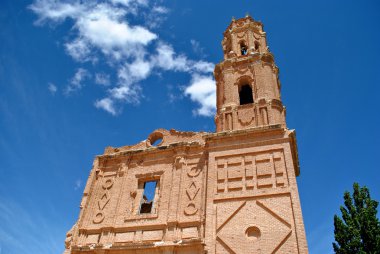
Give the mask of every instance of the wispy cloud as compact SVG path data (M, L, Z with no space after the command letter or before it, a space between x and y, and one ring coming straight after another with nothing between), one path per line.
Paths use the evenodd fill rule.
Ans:
M78 179L75 181L75 185L74 190L78 190L81 186L82 183L80 179Z
M79 63L91 62L95 71L91 71L82 67L77 70L66 89L67 94L80 90L86 81L93 79L94 83L104 85L105 91L104 97L96 100L94 104L96 108L102 109L113 115L119 114L124 103L138 104L143 97L142 88L139 82L154 74L164 71L184 72L190 74L192 81L203 75L209 75L213 70L214 64L209 62L189 59L185 54L177 54L171 44L160 39L158 33L151 30L157 28L170 10L158 2L143 0L74 1L64 2L53 0L35 0L29 7L38 17L36 24L42 25L51 23L57 25L68 19L73 20L73 25L65 43L65 52ZM206 105L201 101L197 99L205 88L196 85L192 82L187 93L191 99L202 105L197 114L209 116L215 107L215 101ZM100 73L96 66L99 61L107 63L115 73L111 76L116 77L116 82L110 83L110 73ZM144 23L136 24L136 15L144 18ZM215 90L215 86L209 84L214 80L210 78L208 83L200 83L210 86ZM199 43L192 41L193 47L200 49ZM196 92L197 88L203 90Z
M190 41L192 48L193 52L200 56L201 57L205 57L204 51L204 47L203 49L200 44L197 40L191 39Z
M48 89L52 95L55 95L57 91L58 90L56 85L52 83L49 83L48 85Z
M69 84L66 89L66 94L70 94L71 93L79 90L82 89L84 80L91 77L91 75L86 69L80 68L79 68L71 79Z
M175 101L183 99L184 95L182 95L182 93L185 87L184 87L180 85L173 85L169 84L165 87L167 88L167 93L168 99L170 103L174 103Z
M97 60L96 56L91 56L92 52L90 44L86 44L85 40L81 39L75 39L72 41L68 42L65 44L65 48L68 54L75 60L79 62L84 62L89 61L96 62Z
M109 86L110 84L110 75L105 73L96 73L95 76L95 83L101 85L105 86Z

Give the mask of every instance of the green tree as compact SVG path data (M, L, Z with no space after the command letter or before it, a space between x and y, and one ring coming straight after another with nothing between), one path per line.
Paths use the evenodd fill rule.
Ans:
M369 191L367 187L360 187L358 183L354 183L353 186L354 191L352 196L347 190L344 194L344 206L339 207L342 214L342 219L336 215L334 217L334 226L335 242L333 244L334 251L338 254L380 254L380 223L377 217L377 210L378 202L371 199Z

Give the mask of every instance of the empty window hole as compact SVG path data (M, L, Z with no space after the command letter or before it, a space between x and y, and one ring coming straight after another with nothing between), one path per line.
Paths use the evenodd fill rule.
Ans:
M239 93L240 103L240 105L249 104L249 103L253 103L253 98L252 89L250 85L246 84L246 85L241 86Z
M162 144L163 138L163 134L159 132L156 132L152 133L149 137L149 141L151 146L158 146Z
M240 46L241 51L241 55L247 55L247 46L243 43L241 43Z
M157 181L149 181L144 183L144 190L142 199L141 204L140 210L140 214L147 213L151 213L152 211L154 201L157 185Z
M151 144L152 146L156 146L162 142L162 138L158 138L154 140L153 141Z

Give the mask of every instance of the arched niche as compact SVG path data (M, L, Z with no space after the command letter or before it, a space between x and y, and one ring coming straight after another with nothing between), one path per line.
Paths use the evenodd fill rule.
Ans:
M243 76L237 81L238 97L239 101L239 105L243 105L250 104L254 103L254 83L252 78L248 76Z
M244 84L239 87L239 103L240 105L251 104L254 102L253 97L253 93L252 88L250 84Z

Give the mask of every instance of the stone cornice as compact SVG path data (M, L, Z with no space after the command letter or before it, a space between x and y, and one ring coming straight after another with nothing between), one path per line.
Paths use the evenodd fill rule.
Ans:
M222 71L226 71L226 69L230 68L234 68L234 69L238 68L243 65L247 65L259 63L266 64L270 64L276 72L276 73L280 72L274 61L274 57L272 53L268 52L264 52L266 53L254 53L249 55L243 56L239 56L231 58L229 58L221 62L215 66L214 73L215 78L218 79Z

